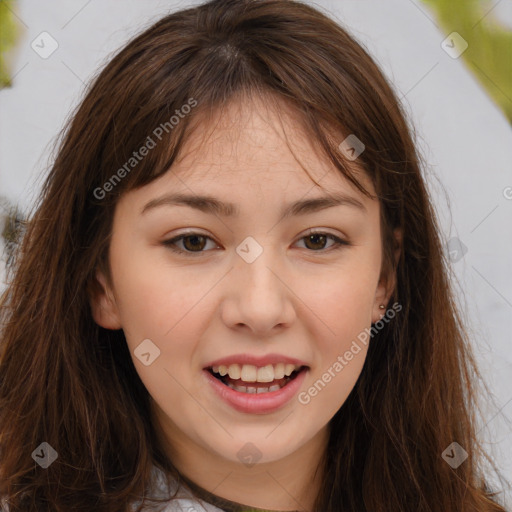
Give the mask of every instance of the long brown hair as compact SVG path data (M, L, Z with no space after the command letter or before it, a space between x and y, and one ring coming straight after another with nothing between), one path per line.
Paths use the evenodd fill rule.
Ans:
M358 160L372 180L382 206L381 218L385 264L397 270L397 285L391 302L398 301L404 309L376 335L379 342L370 344L364 368L350 396L330 422L330 439L324 462L325 476L313 510L320 512L358 511L390 512L500 511L482 473L485 456L477 440L475 424L477 370L449 283L450 274L435 215L421 172L423 166L400 102L374 61L346 30L313 7L290 0L216 0L168 15L129 42L94 79L58 141L58 150L20 248L12 281L3 298L0 364L0 496L12 511L123 511L146 494L153 464L179 480L180 476L159 445L150 418L149 395L136 372L122 330L104 330L93 321L89 299L97 291L96 268L108 273L108 250L114 210L121 194L149 183L170 169L192 128L191 121L200 122L242 95L259 94L278 108L281 100L293 106L305 130L344 176L365 192L351 173L336 134L355 134L366 146ZM441 454L454 441L467 451L468 459L454 470ZM57 451L58 458L43 470L31 455L44 441ZM402 228L403 242L398 264L393 259L393 228ZM132 160L134 152L148 143L148 136L156 143L143 159Z

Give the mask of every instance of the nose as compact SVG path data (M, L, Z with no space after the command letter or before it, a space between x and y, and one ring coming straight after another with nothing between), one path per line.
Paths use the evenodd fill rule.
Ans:
M222 317L225 324L232 329L251 331L256 337L269 337L276 331L290 326L296 317L293 301L294 296L292 283L288 282L282 265L276 264L277 258L270 248L266 248L251 264L240 257L235 258L234 267L229 274L229 281L228 290L222 305Z

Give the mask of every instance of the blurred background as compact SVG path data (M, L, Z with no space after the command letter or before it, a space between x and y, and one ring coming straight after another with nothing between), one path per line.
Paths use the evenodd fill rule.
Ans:
M489 388L479 432L499 470L491 483L512 508L512 337L509 326L512 307L512 0L329 0L305 1L328 14L347 29L376 59L404 104L420 151L427 163L424 173L438 212L446 250L454 270L454 287L468 323L478 361ZM44 177L52 161L52 145L74 107L80 102L86 83L125 42L166 13L200 3L196 1L78 0L0 0L0 231L0 292L7 281L5 266L12 258L23 227L22 221L37 198Z

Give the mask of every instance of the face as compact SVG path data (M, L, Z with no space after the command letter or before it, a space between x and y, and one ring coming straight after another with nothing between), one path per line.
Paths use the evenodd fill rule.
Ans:
M283 108L280 118L256 101L250 104L232 104L217 120L213 130L200 126L189 139L179 161L163 176L146 186L123 195L116 208L109 256L112 275L110 284L98 273L105 292L93 301L94 320L108 329L123 328L136 370L152 398L154 417L167 436L171 449L182 454L196 446L215 458L241 464L249 457L262 463L280 460L325 437L329 421L346 400L360 373L368 350L360 335L381 317L391 291L381 273L382 258L379 203L361 194L311 145L311 138L298 131L292 113ZM170 197L178 195L213 198L194 203ZM373 193L369 180L360 172L357 177ZM302 164L321 186L312 182ZM312 202L321 197L331 201Z

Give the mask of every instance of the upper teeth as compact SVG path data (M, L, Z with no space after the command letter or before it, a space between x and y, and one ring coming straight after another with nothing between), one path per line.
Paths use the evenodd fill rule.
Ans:
M212 367L213 372L220 374L222 376L229 374L230 378L235 380L240 379L246 382L271 382L291 375L293 371L300 369L301 365L279 363L275 365L270 364L263 367L257 367L253 365L245 365L233 364L228 366L222 365Z

